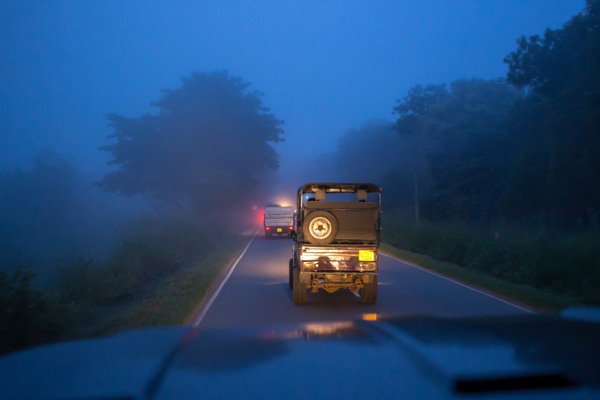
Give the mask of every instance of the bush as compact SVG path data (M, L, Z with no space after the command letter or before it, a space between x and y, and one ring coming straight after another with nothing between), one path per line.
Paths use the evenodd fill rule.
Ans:
M163 277L176 271L182 266L202 257L211 244L206 233L190 219L182 215L159 215L157 216L145 216L135 221L125 233L121 243L105 264L97 266L93 265L93 260L80 259L59 269L57 285L63 303L75 302L83 306L107 306L121 304L142 295L148 287Z
M600 304L600 295L597 289L600 285L600 244L600 234L592 232L563 232L515 226L500 225L493 227L457 223L421 221L418 226L410 219L399 216L393 216L385 220L383 240L396 247L481 271L493 276L513 283L524 284L553 293L569 295L584 304Z
M58 337L65 330L56 312L53 303L45 293L31 288L31 283L35 275L21 265L11 276L0 270L0 354L6 353L31 346L46 343Z
M11 276L0 270L0 354L56 340L94 335L102 325L114 319L151 293L164 282L167 277L173 276L185 266L196 265L215 247L211 237L198 221L184 214L163 214L139 218L124 233L120 244L106 262L98 264L89 258L80 258L59 266L52 291L47 293L32 289L31 284L35 275L24 268L20 268Z

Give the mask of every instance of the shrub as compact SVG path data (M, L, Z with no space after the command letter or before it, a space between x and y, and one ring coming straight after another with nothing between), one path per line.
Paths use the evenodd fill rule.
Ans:
M0 353L5 353L27 347L41 344L51 341L60 335L64 329L54 308L54 304L43 291L31 289L31 283L35 275L21 265L12 275L0 270Z
M412 220L395 215L385 220L383 239L393 246L484 272L498 278L555 293L569 295L586 304L600 304L600 293L597 289L600 285L600 247L596 245L600 240L598 233L590 232L565 232L506 225L492 226L469 225L460 223L421 221L418 226Z

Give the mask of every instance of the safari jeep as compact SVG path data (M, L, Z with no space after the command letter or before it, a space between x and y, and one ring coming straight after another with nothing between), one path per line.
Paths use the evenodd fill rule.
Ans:
M340 289L348 289L361 297L362 303L375 304L377 296L378 252L380 236L381 198L382 189L378 186L368 183L306 183L297 190L297 208L295 228L291 235L294 240L293 256L289 261L289 283L293 291L294 304L301 305L307 303L307 292L317 293L320 289L332 293Z

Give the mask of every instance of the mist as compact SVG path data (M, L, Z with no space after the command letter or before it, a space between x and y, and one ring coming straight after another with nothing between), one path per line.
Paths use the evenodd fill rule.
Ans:
M493 80L505 78L508 66L502 60L516 48L517 38L558 28L585 7L584 1L512 1L500 2L457 1L393 2L267 2L126 2L108 1L4 2L0 7L0 41L3 51L0 72L0 141L2 269L24 264L43 272L73 256L101 259L118 245L122 229L143 213L166 208L193 208L196 215L219 215L208 211L223 206L230 214L229 221L248 216L252 207L283 198L292 200L297 187L306 181L373 180L387 188L391 205L401 203L411 208L414 164L410 160L410 137L398 134L394 107L415 85L444 84L470 79ZM190 130L207 103L194 103L190 121L182 123L185 106L168 96L183 91L196 76L220 76L242 84L232 98L254 98L253 110L238 119L235 111L215 111L221 121L257 122L252 141L230 135L213 119L198 122L204 130L196 145L186 147L186 140L159 141L130 157L122 155L131 136L168 125L169 133ZM420 169L424 193L438 182L429 169ZM428 206L434 214L445 207L432 200ZM267 123L271 133L260 137ZM493 213L489 210L478 212L479 217Z
M0 298L2 309L0 354L53 341L110 334L126 329L182 324L225 268L260 231L264 204L294 204L296 189L306 182L371 182L383 188L381 243L508 282L570 299L574 305L599 304L598 238L600 230L600 122L599 95L600 4L599 0L307 1L204 1L31 0L0 2ZM277 262L283 274L289 265L287 255Z

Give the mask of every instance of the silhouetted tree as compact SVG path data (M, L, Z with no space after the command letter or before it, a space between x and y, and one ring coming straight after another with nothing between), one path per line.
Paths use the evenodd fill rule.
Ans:
M188 203L200 213L206 206L231 204L255 189L263 175L278 168L277 154L269 143L281 142L281 121L275 118L263 104L259 92L248 90L250 84L225 72L195 73L184 79L180 88L163 90L161 98L152 104L160 109L158 115L148 115L132 118L111 114L106 116L115 132L108 137L116 141L102 148L113 155L111 163L120 167L116 171L106 174L99 184L103 189L126 195L138 193L168 202Z
M498 198L503 194L508 169L507 165L511 163L514 148L508 137L506 117L520 93L511 86L499 81L473 79L451 82L449 95L435 107L426 119L429 131L429 145L427 155L429 170L432 180L427 202L430 214L440 217L468 220L480 219L487 220L497 215Z
M76 193L78 178L75 168L67 161L52 151L44 151L35 156L31 169L8 171L0 175L0 264L13 269L17 264L35 262L36 266L49 259L56 256L58 252L73 245L72 240L76 235L72 234L74 220L73 216L75 211L80 209Z
M584 225L588 226L600 208L600 121L600 0L588 0L584 10L565 24L562 29L548 29L542 37L536 35L519 39L517 49L504 59L509 66L508 81L518 87L527 87L531 93L530 99L520 105L526 109L516 110L512 120L512 129L519 144L519 156L514 168L509 192L505 199L506 207L530 214L536 207L548 215L563 221L578 219ZM531 183L535 184L536 190L531 190Z
M374 120L357 129L346 131L339 140L333 166L337 171L338 180L349 181L368 181L376 183L385 189L384 204L386 209L395 208L405 208L412 203L412 146L411 148L412 138L407 135L399 135L394 129L394 124L388 121Z
M65 330L43 291L32 288L32 280L36 275L22 266L10 274L0 270L0 354L6 353L35 345L44 344L57 338Z
M445 85L428 85L424 87L420 85L413 86L402 100L399 100L393 110L399 116L394 127L401 135L405 135L411 138L412 144L412 166L414 209L415 220L418 224L420 217L420 182L421 178L424 173L424 160L427 125L427 119L431 109L441 102L449 95Z

